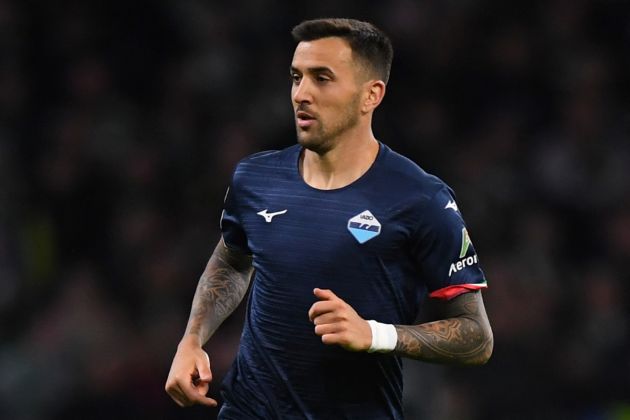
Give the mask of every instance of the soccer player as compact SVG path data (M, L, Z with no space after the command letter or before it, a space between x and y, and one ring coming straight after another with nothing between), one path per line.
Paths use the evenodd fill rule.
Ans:
M214 406L218 403L206 395L212 378L208 354L201 348L243 298L254 273L238 355L223 384L220 419L356 418L361 419L403 418L401 356L428 362L473 365L486 363L492 352L493 338L480 292L487 284L451 188L375 138L371 129L372 115L384 97L393 55L390 40L372 24L348 19L325 19L302 22L291 32L297 43L290 70L292 99L298 143L283 150L258 153L242 160L237 166L226 198L221 223L222 235L198 283L187 328L178 348L166 383L166 390L181 407L199 403ZM420 306L427 297L438 302L440 320L414 325Z

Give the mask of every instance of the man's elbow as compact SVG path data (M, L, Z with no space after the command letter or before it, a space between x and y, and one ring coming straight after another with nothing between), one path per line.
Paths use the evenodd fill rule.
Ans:
M482 334L478 348L478 352L475 352L475 355L469 359L467 364L472 365L485 365L489 361L491 357L493 352L494 342L493 334L490 328L486 328Z
M492 331L490 331L487 337L485 346L484 347L484 351L479 364L482 365L486 364L490 359L492 355L493 352L494 342Z

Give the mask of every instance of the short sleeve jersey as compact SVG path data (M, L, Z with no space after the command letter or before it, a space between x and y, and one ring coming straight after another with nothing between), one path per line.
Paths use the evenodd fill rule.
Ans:
M363 419L402 418L402 364L400 358L386 353L349 352L337 346L324 346L308 318L308 311L315 301L314 287L329 289L353 307L362 318L393 324L412 324L425 297L448 298L462 291L484 288L486 283L477 255L451 190L444 182L381 143L376 160L364 175L346 187L332 190L317 190L304 182L297 168L302 146L296 145L280 151L262 152L246 158L237 165L226 198L220 226L226 246L253 256L254 273L239 350L232 367L223 384L221 418L256 418L303 419L350 418Z

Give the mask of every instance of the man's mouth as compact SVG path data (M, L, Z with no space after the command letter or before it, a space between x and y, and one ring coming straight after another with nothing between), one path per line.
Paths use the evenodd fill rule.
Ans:
M311 126L315 120L314 116L304 111L297 111L296 114L296 118L298 127L303 128L305 128Z

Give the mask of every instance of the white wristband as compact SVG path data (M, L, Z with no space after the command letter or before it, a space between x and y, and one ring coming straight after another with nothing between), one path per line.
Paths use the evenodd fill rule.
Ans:
M385 324L372 320L368 320L372 333L372 342L370 347L368 350L369 353L376 352L388 352L394 350L398 339L396 328L391 324Z

